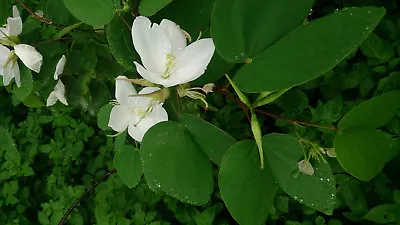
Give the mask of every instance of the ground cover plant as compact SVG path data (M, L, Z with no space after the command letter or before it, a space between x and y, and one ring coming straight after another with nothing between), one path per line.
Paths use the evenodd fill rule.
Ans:
M143 0L139 1L99 0L2 0L0 7L0 75L0 224L224 224L256 225L261 224L400 224L400 183L398 166L400 146L400 11L395 0L303 0L234 0Z

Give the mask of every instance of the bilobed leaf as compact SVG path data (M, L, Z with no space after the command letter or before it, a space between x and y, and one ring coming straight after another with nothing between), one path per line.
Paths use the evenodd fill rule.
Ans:
M141 15L146 16L151 16L155 14L161 9L170 3L173 0L141 0L139 7L139 11Z
M321 160L310 160L311 163L315 171L313 175L308 175L298 172L298 162L304 158L304 156L300 145L297 139L289 135L277 134L271 134L263 136L263 140L264 152L269 163L272 172L280 187L288 194L301 203L309 207L330 215L334 212L333 211L336 199L336 190L334 177L329 164Z
M213 162L219 165L225 153L232 145L237 141L228 134L209 123L195 116L188 114L182 114L180 117L180 122L188 129L202 149Z
M23 101L29 96L32 91L33 87L33 80L31 71L24 65L21 62L19 65L20 73L21 85L20 87L16 87L13 92L14 95L18 100Z
M176 122L169 121L159 123L149 129L144 136L141 146L140 153L142 161L144 176L149 185L153 189L158 189L176 198L181 201L195 205L203 205L208 201L213 189L212 169L211 162L203 152L186 127Z
M292 87L306 82L323 74L336 65L354 51L369 35L379 22L385 13L385 9L372 7L363 7L359 8L347 8L330 15L301 26L271 46L257 57L250 63L244 66L240 69L235 77L236 84L244 91L251 92L274 91ZM216 41L216 46L218 50L218 44Z
M133 61L137 61L139 57L134 48L130 29L125 24L120 17L115 17L106 27L106 35L111 53L114 57L122 66L128 70L134 70Z
M371 99L359 105L353 109L344 116L339 123L339 129L362 128L377 128L382 126L389 122L396 114L400 107L400 91L391 91L378 96Z
M115 7L114 9L114 4L112 0L87 0L83 1L79 0L63 0L66 7L71 13L75 17L85 23L92 26L96 27L100 27L111 22L114 15Z
M212 16L211 25L211 32L216 48L219 53L225 60L233 62L244 62L249 58L253 58L262 52L269 46L301 24L307 16L315 0L305 0L301 1L293 0L270 0L266 1L254 0L217 0L215 6Z
M114 165L123 183L129 187L127 188L132 188L136 186L139 182L143 173L140 159L139 150L129 145L126 145L116 153L114 157Z
M368 181L375 177L382 169L387 162L395 156L399 151L391 147L392 142L381 130L370 128L368 129L353 129L345 130L337 134L334 139L334 146L338 160L345 170L355 177L363 181Z
M267 218L273 207L275 195L277 190L276 182L267 164L265 165L264 169L260 169L260 160L257 147L254 141L246 140L237 143L230 148L225 155L221 163L219 174L219 187L222 198L233 218L241 225L260 225L265 224Z
M110 114L113 107L111 104L107 104L103 106L99 110L97 118L98 127L103 130L109 130L111 129L108 125L110 117Z

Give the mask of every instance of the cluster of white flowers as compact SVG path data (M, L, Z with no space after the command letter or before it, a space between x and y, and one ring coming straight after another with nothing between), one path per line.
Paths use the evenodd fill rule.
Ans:
M194 90L201 90L207 94L212 91L213 84L206 85L204 88L186 88L188 82L195 80L203 74L213 55L215 50L214 44L211 38L201 39L187 45L186 34L178 25L171 21L166 19L162 20L160 24L152 23L147 17L139 16L134 20L132 28L132 37L134 46L141 59L142 65L137 62L134 62L138 73L145 79L145 83L163 88L145 87L137 95L136 91L128 78L119 76L116 82L116 100L110 115L109 127L118 132L122 132L128 128L128 132L131 137L140 142L148 129L158 123L169 119L165 110L162 106L166 96L162 90L167 90L167 88L179 85L178 92L181 97L186 96L199 99L204 100L203 94Z
M8 18L5 27L0 27L0 75L3 76L3 85L8 86L14 77L17 87L21 87L20 69L19 71L18 59L20 59L25 66L36 73L40 72L43 61L42 55L32 46L25 44L19 44L19 40L18 36L22 33L22 21L17 7L13 5L13 16ZM53 91L49 96L46 105L50 106L55 104L57 100L60 100L63 104L68 105L65 96L65 88L61 80L59 80ZM63 72L66 60L65 56L62 56L56 67L56 71L54 74L54 79L57 80L59 75ZM14 49L10 50L6 45Z

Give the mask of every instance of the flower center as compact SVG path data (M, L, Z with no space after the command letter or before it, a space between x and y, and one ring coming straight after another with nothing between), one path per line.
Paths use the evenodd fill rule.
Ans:
M172 71L176 64L176 56L175 56L171 54L167 54L166 59L167 57L166 68L162 75L162 78L167 79L170 75Z

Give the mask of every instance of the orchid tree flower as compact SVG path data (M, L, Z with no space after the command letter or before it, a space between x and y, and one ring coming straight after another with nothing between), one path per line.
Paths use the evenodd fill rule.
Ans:
M169 120L166 110L162 107L163 103L158 101L153 98L142 96L160 90L160 88L154 87L144 87L138 94L130 81L122 80L123 79L128 79L124 76L119 76L116 81L116 88L115 95L116 99L115 104L111 111L108 126L112 128L114 131L121 132L125 131L127 129L130 136L137 141L141 142L145 133L146 133L149 128L160 122Z
M13 11L13 17L9 17L7 20L7 23L5 28L3 27L0 28L0 40L7 40L9 36L10 37L14 37L19 35L22 31L22 20L19 13L18 8L15 6L14 5L12 9Z
M63 73L66 62L66 58L65 55L62 55L62 56L58 62L56 66L56 69L54 73L54 80L57 80L59 76Z
M153 83L168 87L187 83L196 79L203 74L213 55L215 50L214 44L211 38L200 39L187 46L185 34L178 25L171 21L166 19L162 20L160 24L152 23L147 17L139 16L134 20L132 28L132 35L134 47L140 56L143 66L137 62L134 62L138 73L147 80Z
M21 84L19 66L17 61L18 57L26 67L35 72L39 74L43 59L42 55L32 46L25 44L15 44L14 41L15 41L12 37L18 36L22 31L22 21L19 14L17 7L13 6L13 17L7 18L7 24L5 28L0 28L0 42L5 43L9 45L14 48L14 50L10 50L6 47L0 43L0 75L3 76L3 84L7 86L14 77L15 81L19 88Z
M65 87L61 80L58 80L58 81L54 89L50 94L47 100L46 105L48 107L54 105L58 100L65 105L68 105L65 95Z

